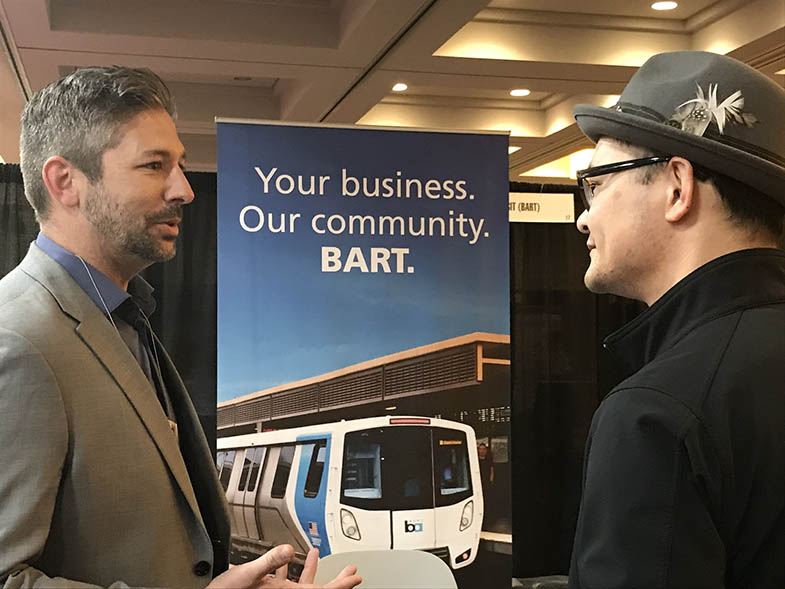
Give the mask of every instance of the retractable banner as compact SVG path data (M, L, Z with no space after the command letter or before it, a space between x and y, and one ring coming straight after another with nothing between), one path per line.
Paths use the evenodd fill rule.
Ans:
M252 498L233 504L233 537L250 539L233 547L234 554L288 541L302 554L310 546L320 547L321 555L365 549L413 548L432 552L448 563L463 586L474 586L510 554L509 474L510 358L509 347L508 139L505 134L290 125L252 121L218 120L218 384L219 470L230 498L259 485ZM247 437L228 442L226 436L260 431L253 446L269 448L253 452ZM244 465L243 474L230 474Z

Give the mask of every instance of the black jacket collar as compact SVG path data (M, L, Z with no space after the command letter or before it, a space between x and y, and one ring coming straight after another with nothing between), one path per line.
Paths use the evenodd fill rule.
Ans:
M625 377L633 374L698 326L718 317L743 309L778 302L785 302L785 251L777 249L751 249L731 253L711 261L691 273L676 284L651 306L632 321L606 338L604 345L621 363Z

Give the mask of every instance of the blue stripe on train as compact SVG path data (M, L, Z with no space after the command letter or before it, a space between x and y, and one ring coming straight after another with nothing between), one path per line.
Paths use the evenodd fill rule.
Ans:
M305 497L305 485L312 455L304 446L301 454L295 493L295 507L297 518L303 531L313 546L319 549L320 557L328 556L331 552L325 522L325 507L331 443L331 434L319 434L298 436L296 441L301 443L313 440L326 440L325 459L321 480L316 497Z

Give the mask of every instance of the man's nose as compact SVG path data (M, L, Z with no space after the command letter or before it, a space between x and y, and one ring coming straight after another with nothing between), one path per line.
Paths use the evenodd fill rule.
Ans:
M169 201L180 201L184 204L188 204L193 201L195 195L187 179L183 170L178 166L174 166L169 179L169 186L166 197Z
M589 234L589 229L587 221L588 219L588 210L584 210L581 214L576 221L576 226L579 231L585 234Z

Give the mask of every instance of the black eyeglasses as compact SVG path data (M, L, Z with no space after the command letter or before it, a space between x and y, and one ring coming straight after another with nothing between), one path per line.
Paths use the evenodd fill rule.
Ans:
M673 156L652 156L648 157L619 162L588 168L577 172L577 181L578 185L581 190L581 195L585 209L589 209L594 198L594 190L596 185L587 179L594 177L628 170L658 163L669 161Z

